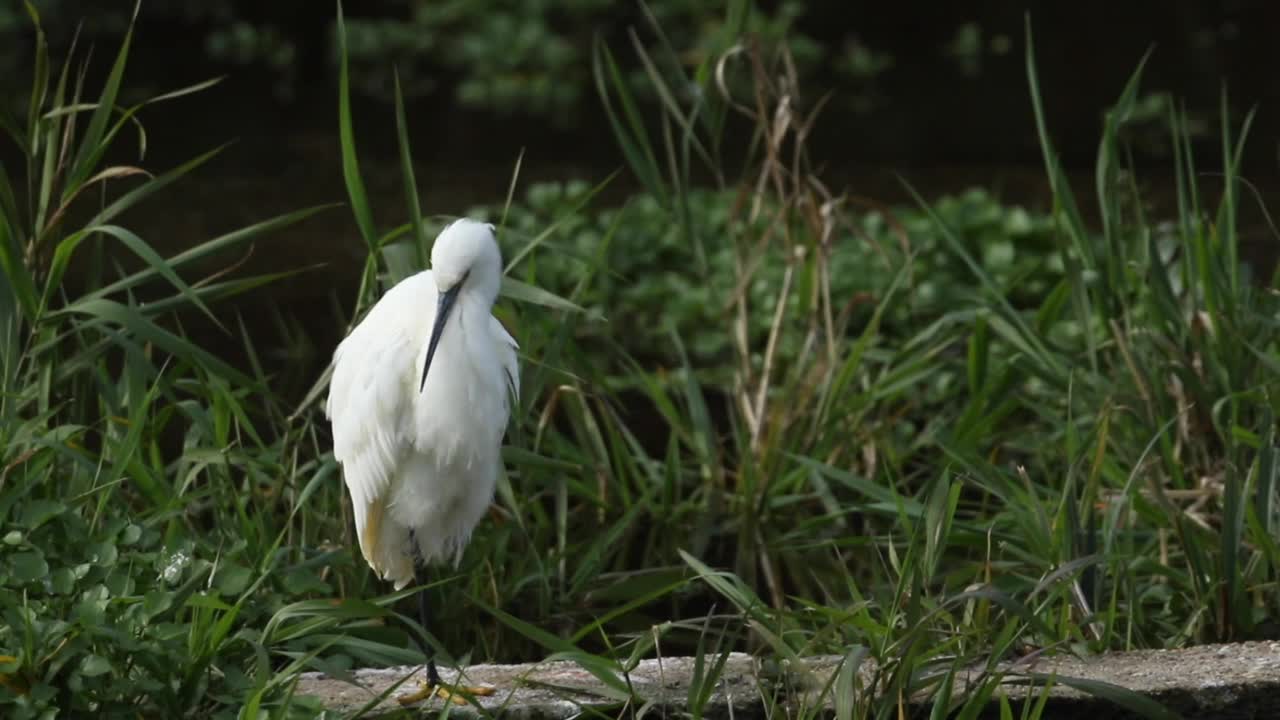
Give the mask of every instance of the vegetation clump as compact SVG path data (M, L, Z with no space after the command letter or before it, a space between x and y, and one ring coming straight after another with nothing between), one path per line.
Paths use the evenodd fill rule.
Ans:
M905 208L869 207L826 187L806 148L822 103L805 103L786 44L752 41L745 3L732 3L721 31L739 41L688 71L656 23L633 49L649 102L607 44L593 46L591 77L638 193L614 207L600 207L597 185L540 184L473 212L497 222L508 265L500 311L520 340L526 372L505 451L509 476L444 596L468 601L440 605L441 646L475 649L460 661L572 658L626 695L625 670L646 655L703 657L709 685L733 648L796 664L812 653L846 657L829 691L839 717L892 717L906 697L921 697L941 716L977 717L1005 676L997 662L1031 650L1085 653L1262 637L1273 630L1280 599L1280 453L1275 424L1279 302L1272 279L1251 280L1239 253L1241 208L1251 200L1239 171L1249 125L1222 118L1219 157L1193 154L1184 112L1165 105L1178 202L1170 217L1150 217L1123 138L1137 106L1141 67L1123 88L1101 128L1091 222L1056 156L1027 31L1027 74L1054 206L1045 213L1005 205L982 189ZM0 703L7 718L74 716L313 717L323 710L292 691L299 672L317 669L341 678L354 666L418 663L403 605L354 556L353 528L320 405L326 376L304 394L286 398L256 339L225 301L280 279L220 271L271 232L333 208L307 208L207 240L167 257L120 223L130 209L209 161L216 149L160 174L108 159L132 136L145 148L140 106L120 105L131 36L127 33L99 94L91 96L75 59L53 64L32 9L38 41L27 117L2 124L23 163L0 171ZM359 168L343 23L338 15L340 152L348 206L367 251L358 294L332 321L347 328L386 287L423 266L440 219L422 211L399 80L392 80L407 219L379 228ZM187 327L207 320L243 350L240 366L190 339ZM1081 687L1151 717L1165 716L1156 704L1099 683ZM750 131L746 148L726 147L727 127ZM875 658L875 681L864 686L857 667ZM964 694L952 694L959 671L973 672ZM164 102L203 88L204 83L153 98ZM1042 713L1033 694L1022 715Z

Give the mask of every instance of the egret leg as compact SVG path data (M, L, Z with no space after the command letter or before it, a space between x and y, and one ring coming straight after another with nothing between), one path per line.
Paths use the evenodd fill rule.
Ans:
M441 680L434 659L435 647L423 638L419 638L419 644L426 660L428 683L433 686L441 686ZM424 588L418 592L418 617L420 625L425 631L428 626L429 607L428 591ZM415 583L419 585L425 585L424 573L419 569L415 571Z
M466 695L479 696L489 696L494 694L495 688L484 686L446 686L441 680L434 659L434 647L424 637L417 640L425 658L427 679L420 683L419 691L397 698L400 705L410 705L436 696L462 706L467 703ZM418 594L418 606L419 622L424 631L428 628L429 606L427 591L424 587ZM425 585L424 573L420 567L415 569L415 584Z

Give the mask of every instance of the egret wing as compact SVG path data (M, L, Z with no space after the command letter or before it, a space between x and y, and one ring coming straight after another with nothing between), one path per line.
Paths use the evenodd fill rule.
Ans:
M409 399L413 397L417 335L409 323L422 319L422 308L411 311L414 296L423 293L424 289L414 289L423 282L411 277L390 290L371 310L366 317L338 347L335 352L326 413L332 422L335 458L343 465L343 475L352 501L362 553L373 563L385 502L395 469L412 442L407 433L412 424L408 421L411 411ZM433 286L424 291L433 296Z
M520 389L520 382L518 362L518 344L499 321L491 316L491 328L499 349L499 354L510 392L510 401L511 401L518 401ZM510 402L508 402L508 413L510 410Z

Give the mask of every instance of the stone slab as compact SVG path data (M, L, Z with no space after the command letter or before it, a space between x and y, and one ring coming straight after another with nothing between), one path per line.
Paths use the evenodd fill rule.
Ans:
M795 703L832 710L832 679L842 663L839 657L805 658L802 667L787 667L783 683L780 674L750 655L735 652L728 657L709 695L690 708L690 691L698 667L692 658L645 659L627 674L614 676L622 688L611 687L593 673L574 662L558 661L517 665L477 665L467 668L465 682L495 687L495 696L474 698L472 704L452 707L450 714L458 717L499 716L524 720L567 720L581 714L614 717L640 710L687 713L740 720L777 716L778 704ZM1063 655L1026 658L1003 665L1007 684L999 690L1013 699L1022 699L1029 690L1015 682L1031 673L1106 682L1126 688L1157 701L1186 718L1280 718L1280 641L1201 646L1184 649L1125 652L1086 658ZM352 682L313 673L302 675L296 693L317 697L327 708L346 714L373 704L367 717L389 717L403 712L395 697L415 691L422 674L420 667L356 670ZM1058 683L1051 690L1048 717L1088 716L1092 720L1138 717L1124 708ZM866 662L860 671L864 687L872 684L876 666ZM433 699L417 707L434 713L443 707L443 700ZM446 683L457 682L456 671L440 668ZM962 692L967 678L959 678L957 692Z

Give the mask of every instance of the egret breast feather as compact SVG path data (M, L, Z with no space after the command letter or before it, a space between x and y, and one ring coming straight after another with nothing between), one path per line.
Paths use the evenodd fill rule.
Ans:
M510 412L512 393L519 393L516 343L490 313L501 279L501 261L490 225L464 220L445 228L432 250L433 269L413 275L389 289L336 350L327 411L333 423L335 456L341 464L352 502L361 552L376 573L400 589L414 580L415 565L458 560L491 499L501 468L500 445ZM429 367L426 360L433 332L438 336ZM437 314L442 305L449 313L439 325Z

